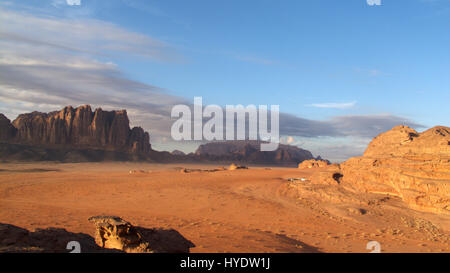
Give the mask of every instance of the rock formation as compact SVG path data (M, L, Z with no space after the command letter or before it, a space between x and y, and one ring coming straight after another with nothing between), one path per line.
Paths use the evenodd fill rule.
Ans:
M228 170L233 170L244 169L248 169L248 167L234 164L233 162L228 168Z
M150 229L134 226L118 217L98 216L89 218L89 221L95 224L96 229L95 239L87 234L70 232L62 228L49 227L44 229L38 228L32 231L23 228L8 224L0 223L0 253L68 253L74 251L79 251L76 253L121 253L125 252L140 253L189 253L191 248L196 246L175 230L156 228ZM78 249L70 242L78 244Z
M13 126L12 125L9 119L7 118L2 114L0 114L0 142L8 142L12 140L15 137L17 129Z
M0 114L0 141L8 143L21 144L36 146L53 147L62 146L76 148L90 148L144 154L148 153L151 149L149 141L149 134L139 127L130 128L126 110L116 111L104 111L100 108L92 112L90 105L86 105L76 108L66 107L60 111L48 113L33 112L19 115L11 124L7 118Z
M118 217L108 216L98 216L89 218L89 221L93 223L96 227L95 236L95 241L101 248L116 249L131 253L146 253L151 252L149 248L149 243L144 241L141 234L129 223Z
M329 161L321 160L306 160L304 161L298 165L298 168L301 169L305 169L320 168L328 166L330 163Z
M95 237L95 241L100 248L114 249L129 253L189 253L191 248L196 246L194 244L185 238L175 230L153 229L148 229L134 226L119 217L113 216L98 216L87 219L96 226Z
M338 167L334 166L327 179L321 178L327 181L334 181L347 188L356 191L387 194L400 197L405 202L414 208L427 211L450 214L450 127L435 127L420 134L407 126L397 126L391 130L378 136L371 142L363 156L350 159Z
M216 142L200 145L195 154L186 154L177 150L172 152L156 151L151 148L149 134L139 127L130 128L126 110L114 111L104 111L98 107L94 112L88 104L75 108L68 106L61 110L48 113L34 112L20 115L12 122L0 113L0 159L11 161L46 161L81 162L113 160L124 161L135 161L140 160L162 162L235 162L277 165L296 165L304 160L315 159L310 152L294 146L280 144L278 150L271 152L260 152L261 141L238 141Z
M311 152L304 150L294 146L284 145L280 144L278 150L271 152L264 152L260 151L260 141L226 141L224 142L214 142L201 145L199 147L195 153L195 155L214 161L220 160L225 161L239 162L263 164L273 164L296 165L300 162L314 158Z

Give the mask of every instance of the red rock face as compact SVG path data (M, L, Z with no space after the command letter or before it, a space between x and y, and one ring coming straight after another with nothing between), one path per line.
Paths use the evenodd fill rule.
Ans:
M129 143L133 152L139 152L146 153L150 152L151 148L149 144L150 140L150 137L148 133L144 131L141 127L134 127L131 131L130 137L129 139Z
M450 214L450 127L435 127L422 133L405 126L399 126L377 137L371 142L363 157L353 158L340 165L340 170L336 170L342 175L341 179L343 187L349 187L360 191L382 193L398 196L411 206L417 209Z
M12 140L15 136L17 131L14 126L12 126L9 119L7 118L2 114L0 114L0 142L8 142Z
M116 111L104 111L101 109L97 109L93 113L89 105L85 105L74 109L70 106L66 107L59 112L45 113L36 112L20 115L11 125L7 119L2 115L0 117L0 128L2 128L0 135L0 140L4 142L47 146L64 145L64 147L85 148L94 148L118 151L127 151L135 153L148 153L151 149L149 141L149 134L139 127L130 129L128 116L126 110Z

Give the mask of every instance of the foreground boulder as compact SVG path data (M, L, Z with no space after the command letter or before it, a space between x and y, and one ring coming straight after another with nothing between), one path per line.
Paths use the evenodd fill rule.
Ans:
M141 234L129 223L118 217L110 216L98 216L87 219L94 224L96 228L95 237L95 241L101 248L116 249L131 253L141 253L152 252L149 248L149 243L144 241Z
M335 180L343 186L358 191L387 194L397 196L409 205L416 209L446 214L450 214L450 127L435 127L420 134L407 126L397 126L391 130L376 137L371 143L362 157L352 158L339 166L334 172L329 174L335 177L329 181Z
M96 226L95 237L96 244L102 248L109 249L114 249L129 253L189 253L191 248L196 246L194 244L182 236L181 234L174 230L158 229L148 229L134 226L119 217L113 216L98 216L87 219Z
M118 217L110 216L96 216L88 219L96 226L95 239L87 234L70 232L62 228L47 227L47 228L37 228L32 231L16 226L4 223L0 223L0 253L67 253L71 252L76 253L122 253L126 252L131 253L189 253L194 244L185 238L175 230L158 228L149 229L141 227L136 227Z

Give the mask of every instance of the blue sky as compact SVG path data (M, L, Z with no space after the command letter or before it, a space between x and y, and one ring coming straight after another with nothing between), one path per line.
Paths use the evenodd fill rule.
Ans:
M0 51L4 71L17 76L16 83L9 76L2 88L0 75L0 110L13 120L17 113L26 110L45 110L66 104L88 103L109 108L120 107L123 101L135 123L141 124L155 136L152 141L153 147L170 150L176 148L188 151L194 149L194 144L183 145L171 142L164 134L163 121L159 124L156 116L149 117L144 108L167 99L167 106L174 101L193 101L193 96L202 96L205 104L279 104L281 112L303 119L326 124L352 132L342 135L319 133L313 136L301 133L285 135L295 137L293 143L338 161L362 152L370 139L396 122L415 126L420 130L437 125L449 125L450 77L450 0L382 0L381 6L369 6L365 0L259 1L178 1L90 0L73 1L58 0L24 1L0 1L0 12L4 15L0 22L0 34L7 49ZM66 60L74 60L70 64L71 74L98 73L109 83L97 88L83 77L65 79L63 74L57 77L63 82L58 90L58 82L37 91L36 82L46 82L37 71L36 60L42 72L45 54L45 62L51 61L51 67L67 66ZM138 98L149 92L165 98L140 106L131 98ZM67 91L67 82L89 89L92 94L73 95L78 90ZM114 99L102 101L102 94L114 93ZM121 82L113 86L110 76L120 78ZM37 99L41 93L49 97L41 101ZM23 82L28 80L34 84L25 86ZM33 101L27 91L37 96ZM23 95L14 98L13 91ZM368 134L364 124L371 127ZM10 72L12 64L16 70Z

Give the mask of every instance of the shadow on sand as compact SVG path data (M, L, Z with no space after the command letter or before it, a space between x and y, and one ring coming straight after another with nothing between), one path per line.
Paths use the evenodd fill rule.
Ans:
M67 249L67 244L72 241L79 242L82 253L121 253L122 251L118 250L102 248L96 244L94 238L88 234L80 233L73 233L61 228L55 228L37 229L33 232L13 225L0 223L0 253L67 253L72 251L72 248ZM191 248L196 246L185 238L178 232L172 229L148 229L140 227L136 227L143 236L145 240L149 242L152 250L159 253L189 253Z

